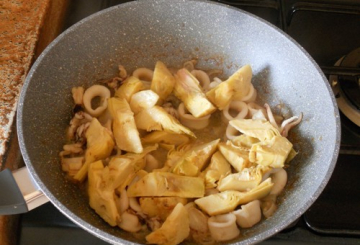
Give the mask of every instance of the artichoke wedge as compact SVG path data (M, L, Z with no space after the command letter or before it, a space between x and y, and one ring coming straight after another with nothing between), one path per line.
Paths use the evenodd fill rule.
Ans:
M218 139L207 143L195 146L184 153L182 157L176 162L172 170L173 173L180 175L193 176L197 176L204 167L210 160L211 157L216 150L220 139Z
M154 231L146 236L147 243L153 244L166 245L177 245L183 241L189 236L190 232L190 225L189 216L187 210L182 203L178 203L170 214L160 228Z
M220 180L218 184L217 189L222 192L223 191L229 190L242 191L248 191L256 187L261 182L262 178L262 173L260 168L252 167L248 168L244 168L241 172L228 175Z
M102 173L102 178L105 182L106 184L100 187L99 189L104 190L108 189L113 190L117 188L123 184L127 178L128 176L136 174L131 160L126 158L119 158L113 157L110 161L108 165L104 169Z
M275 168L280 168L284 167L284 164L287 159L289 154L291 151L293 146L291 142L286 138L282 136L274 136L272 139L258 143L252 145L249 155L249 160L263 166L269 166Z
M163 222L167 218L174 208L178 203L182 203L183 205L187 204L187 200L186 198L176 197L140 197L139 200L140 206L143 213L149 217L159 217Z
M151 90L155 92L160 98L160 104L171 94L175 85L175 78L163 62L159 61L157 61L155 67L153 77L151 84Z
M158 102L159 98L159 97L156 93L151 90L142 90L132 95L131 99L129 104L132 111L136 114L142 110L145 109L153 107Z
M117 98L113 97L108 100L108 105L109 111L113 119L113 131L116 143L119 149L130 152L139 153L143 152L143 147L140 138L139 133L136 127L134 116L133 112L132 112L128 103L124 98Z
M238 136L231 140L232 143L236 146L247 148L251 148L252 145L259 142L260 141L256 138L249 136L245 134L241 134L243 135Z
M256 187L248 192L230 191L226 191L196 199L195 202L203 211L212 216L214 215L223 214L233 211L238 205L247 203L254 200L262 198L269 194L273 186L273 184L270 177Z
M234 95L232 99L235 100L242 100L249 92L251 87L252 71L251 66L249 65L245 65L235 72L232 76L227 79L227 81L234 81L232 82L236 84L236 90Z
M201 176L204 176L206 188L213 188L217 186L217 181L222 178L230 174L231 172L231 166L221 153L221 152L217 151L212 155L210 164L208 166L201 174Z
M188 198L196 198L204 196L205 190L204 182L202 178L196 177L180 176L172 173L166 172L151 172L129 187L127 191L129 197L154 196L172 196Z
M252 72L250 65L246 65L237 71L225 81L221 83L206 93L207 98L215 105L220 109L218 110L223 110L230 102L232 100L236 98L236 100L240 100L247 95L249 91L251 86L251 82Z
M146 88L142 81L141 81L137 78L133 76L131 76L127 78L123 83L115 92L115 97L127 99L125 100L129 103L132 96L132 95L142 90L146 89Z
M219 151L220 151L227 161L239 172L240 172L245 168L249 166L250 164L248 153L249 152L242 149L231 144L221 143L219 143L218 146Z
M190 136L195 138L194 133L189 129L180 124L178 120L166 112L162 107L158 106L153 106L155 107L145 109L138 113L135 117L136 126L141 129L148 131L152 131L154 130L161 131L163 130L170 133L179 134L186 134Z
M110 188L101 190L100 189L101 186L104 185L104 181L102 175L104 168L102 161L97 161L90 164L88 172L88 189L89 201L91 208L93 208L97 214L103 218L108 224L112 226L116 226L121 219L116 206L114 195L114 190Z
M199 82L189 71L184 68L178 71L175 76L176 80L174 91L175 96L179 98L184 104L186 108L193 116L197 118L206 116L210 114L216 110L212 103L208 100L203 92Z
M292 159L294 159L297 154L299 154L293 149L295 148L292 148L285 162L285 163L289 163Z
M258 139L261 141L269 140L275 136L280 136L280 134L278 130L268 121L264 120L244 119L237 119L229 121L229 124L242 133L247 135Z
M85 154L85 162L84 164L74 177L74 180L81 182L84 181L87 175L89 164L95 161L103 159L110 156L115 144L109 131L104 127L100 123L96 118L93 118L85 134L87 141L87 148Z
M158 149L158 144L153 144L155 145L151 145L145 146L143 152L138 154L136 153L129 153L131 152L118 156L117 156L113 158L118 158L122 159L122 158L126 159L130 159L135 170L135 172L139 171L140 170L145 166L145 162L143 161L146 155Z
M165 131L154 131L142 138L141 140L143 144L150 143L161 143L169 145L174 145L176 146L184 144L189 142L189 137L185 135L184 135L169 133Z

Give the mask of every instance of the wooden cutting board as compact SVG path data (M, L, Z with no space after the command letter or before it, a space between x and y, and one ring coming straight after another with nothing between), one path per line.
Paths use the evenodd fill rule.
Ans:
M19 168L23 163L19 150L16 133L15 120L16 106L23 83L28 72L33 62L36 58L43 50L62 30L64 21L69 4L68 0L0 0L0 170L7 168L13 170ZM9 216L0 216L0 245L12 245L17 244L19 218L16 214Z

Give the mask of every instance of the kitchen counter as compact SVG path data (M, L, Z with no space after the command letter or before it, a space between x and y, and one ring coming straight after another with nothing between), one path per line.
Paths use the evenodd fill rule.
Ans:
M30 69L33 62L36 58L43 50L60 32L63 26L63 22L68 4L68 0L0 0L0 97L0 170L7 168L13 170L18 168L23 165L17 141L15 118L17 102L27 73ZM16 244L17 236L18 216L15 215L11 216L0 216L0 244L4 245L11 244Z

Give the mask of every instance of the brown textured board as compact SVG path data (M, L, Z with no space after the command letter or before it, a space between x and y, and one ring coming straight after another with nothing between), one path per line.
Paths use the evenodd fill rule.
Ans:
M16 106L23 83L33 61L52 40L60 33L68 4L68 0L0 0L0 170L7 168L13 170L18 168L23 162L20 155L16 132L15 122ZM0 216L0 244L5 245L16 244L17 238L18 215L11 216Z
M39 54L46 46L50 42L54 39L61 29L61 25L67 5L67 1L61 0L0 0L0 168L4 161L4 155L7 151L11 129L14 119L18 97L26 75L32 63L35 54Z

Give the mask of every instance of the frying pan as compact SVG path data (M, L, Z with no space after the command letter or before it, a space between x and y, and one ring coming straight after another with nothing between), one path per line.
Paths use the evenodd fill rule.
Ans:
M280 197L279 208L273 216L250 229L241 231L243 235L231 243L242 244L253 244L265 239L284 229L308 209L324 188L332 174L339 150L340 132L338 110L328 82L317 65L301 46L280 30L263 20L243 11L217 3L205 1L165 0L147 0L127 3L107 9L83 20L67 30L48 46L34 64L26 79L18 105L17 120L17 127L22 155L32 177L44 193L57 208L74 222L94 235L110 243L117 244L145 243L135 236L108 225L89 207L85 191L67 180L61 170L58 155L65 141L65 130L71 117L72 105L71 88L75 86L89 86L98 80L116 75L118 64L124 65L130 71L138 67L153 68L156 61L160 60L171 67L178 67L185 61L198 58L198 67L205 69L221 68L225 78L244 64L251 64L253 71L253 83L262 101L268 103L273 107L281 105L284 116L304 114L304 118L301 124L291 132L290 138L299 154L291 163L288 169L289 180L286 189Z

